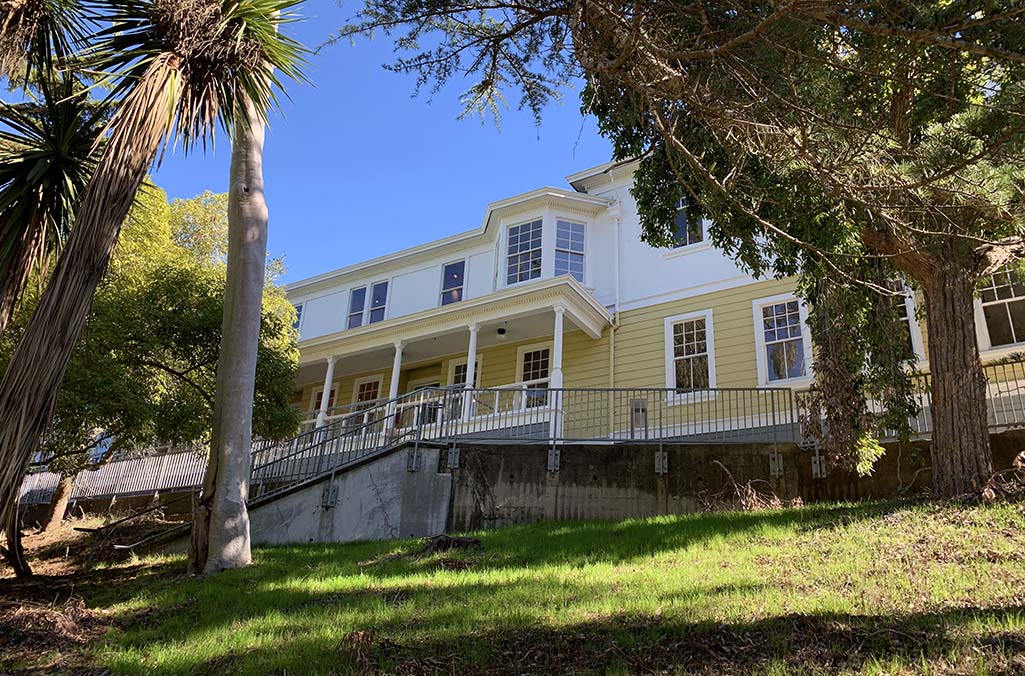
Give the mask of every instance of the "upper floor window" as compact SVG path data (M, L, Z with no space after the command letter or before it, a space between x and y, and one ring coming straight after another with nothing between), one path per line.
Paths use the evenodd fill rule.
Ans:
M371 301L369 313L368 323L374 323L379 322L385 319L385 315L388 289L388 281L384 281L373 284L371 294Z
M555 261L555 276L567 274L571 275L580 282L584 282L585 225L568 221L558 220L556 232Z
M445 305L458 302L463 300L465 281L465 261L458 261L444 265L443 268L441 298L441 305Z
M989 337L990 347L1010 345L1025 342L1025 279L1016 269L1004 268L981 281L980 288L982 311Z
M507 270L507 285L539 278L542 271L542 220L537 220L532 222L510 227L508 231Z
M704 234L702 225L700 221L692 223L688 219L685 208L686 204L685 200L681 199L678 203L674 226L673 236L674 248L679 248L702 242L704 238Z
M669 367L666 378L669 386L681 392L707 389L714 386L711 331L711 312L700 313L666 320L667 328Z
M795 299L788 299L783 301L766 304L760 307L760 326L762 357L764 361L765 379L768 383L804 377L807 373L804 334L799 301Z
M366 287L359 287L351 290L350 295L347 328L351 329L361 326L363 322L367 291Z
M466 385L467 380L468 366L467 362L454 364L452 371L452 385L462 386ZM480 379L479 361L475 361L474 380L472 387L478 387Z
M369 308L367 301L367 286L355 288L350 291L350 296L347 327L350 329L359 327L363 325L382 321L385 317L388 287L388 281L376 282L371 286Z
M300 329L304 304L297 304L294 306L295 310L296 316L292 326L297 331Z

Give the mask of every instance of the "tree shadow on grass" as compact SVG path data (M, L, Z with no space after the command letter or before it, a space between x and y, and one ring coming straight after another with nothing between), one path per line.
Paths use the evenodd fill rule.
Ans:
M735 624L687 623L654 617L620 616L561 627L525 627L473 633L445 639L400 643L387 639L387 634L373 629L324 638L298 638L265 651L230 652L191 667L192 674L246 673L417 674L548 674L669 673L702 675L858 673L867 666L898 664L900 673L964 673L1025 674L1025 632L992 629L966 635L965 626L979 621L994 626L1021 615L1025 606L985 609L964 609L905 615L794 614Z

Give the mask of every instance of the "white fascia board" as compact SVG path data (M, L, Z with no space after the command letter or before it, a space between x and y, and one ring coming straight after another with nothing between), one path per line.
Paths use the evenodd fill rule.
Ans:
M389 345L398 340L411 341L445 333L459 326L467 326L471 323L497 321L521 312L534 312L550 308L556 304L563 305L576 325L594 339L600 338L604 328L612 323L612 314L570 275L533 283L517 285L491 294L352 329L348 329L298 342L299 350L306 355L300 359L301 365L313 363L333 354L352 354ZM339 341L344 341L341 351L337 351Z
M629 166L629 173L631 173L636 169L635 165L640 162L640 158L634 158L617 162L613 161L607 162L585 170L571 174L565 177L567 181L577 192L584 193L596 183L596 179L603 176L607 176L607 180L615 180L612 175L615 170Z

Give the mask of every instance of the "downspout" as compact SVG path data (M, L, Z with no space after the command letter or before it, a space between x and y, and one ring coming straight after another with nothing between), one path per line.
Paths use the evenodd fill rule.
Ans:
M622 209L619 201L608 210L613 218L614 240L613 254L614 294L613 318L610 330L609 353L609 389L614 391L616 384L616 332L618 328L622 293L621 286L621 266L620 262ZM609 406L609 435L611 439L615 428L614 406ZM610 395L613 399L615 395Z

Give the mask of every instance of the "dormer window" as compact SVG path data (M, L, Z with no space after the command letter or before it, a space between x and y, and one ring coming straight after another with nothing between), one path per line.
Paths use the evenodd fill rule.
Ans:
M446 305L458 302L463 300L465 281L465 260L445 264L443 268L441 298L441 305Z
M677 211L674 223L673 240L673 248L680 248L702 242L704 238L704 234L702 225L700 221L693 223L689 222L685 209L686 205L685 200L681 199L677 205Z
M510 285L539 278L542 273L542 220L538 220L527 223L509 227L508 232L507 265L507 284Z
M583 283L584 277L585 226L580 223L558 220L556 231L555 264L555 276L571 274L577 281Z

